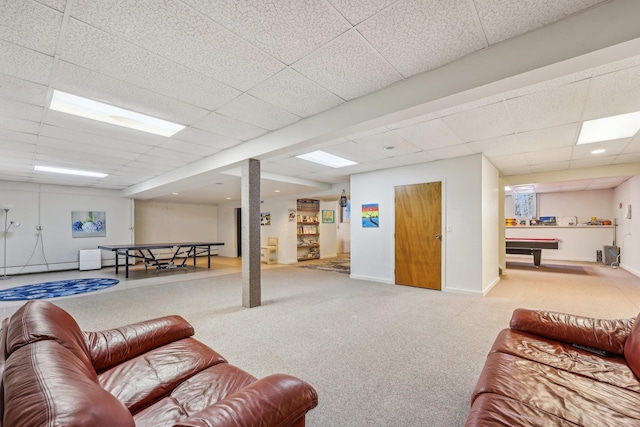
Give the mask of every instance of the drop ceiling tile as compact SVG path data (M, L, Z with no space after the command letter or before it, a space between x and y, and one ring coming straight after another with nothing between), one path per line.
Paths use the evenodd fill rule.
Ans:
M403 166L402 162L394 158L385 158L369 161L364 163L364 166L368 167L372 170L377 170L393 168Z
M340 177L334 176L332 176L327 174L323 172L312 172L314 173L309 173L307 176L308 179L320 182L323 182L331 184L338 184L346 181Z
M36 146L38 137L36 134L0 129L0 142L12 142L23 143L32 145Z
M396 2L391 6L359 25L357 29L381 55L389 61L405 78L446 64L484 47L483 37L478 33L472 9L467 0L407 0Z
M184 163L191 163L198 160L201 160L204 156L193 153L194 152L176 151L159 147L154 147L144 154L143 157L150 156L157 157L165 159L169 159Z
M562 86L580 81L587 80L591 78L593 74L593 70L591 69L581 71L563 76L518 88L508 91L503 94L504 99L510 99L532 94L533 93L543 91L553 90Z
M188 4L263 51L267 52L286 64L290 64L317 49L350 28L349 24L325 1L280 0L267 2L260 0L213 2L206 0L183 0Z
M593 158L616 155L622 152L628 145L630 141L630 138L625 138L616 140L599 142L588 144L576 145L573 149L572 156L572 160ZM601 154L592 154L592 151L605 148L606 152Z
M519 153L517 154L505 155L501 155L488 157L489 160L497 169L502 170L507 167L514 168L528 168L529 163L524 153Z
M350 100L383 88L402 79L401 75L372 49L357 31L349 31L292 65L293 68L302 74L345 100Z
M71 152L83 156L89 155L97 160L100 160L106 157L112 158L122 164L138 158L140 154L135 152L119 150L118 148L108 144L90 144L80 141L73 141L43 136L39 139L38 148L38 153L56 154L56 150ZM43 150L48 149L48 151Z
M387 132L358 139L354 141L356 144L360 145L362 150L372 151L378 151L386 157L393 157L405 154L416 153L422 150L395 133L391 132Z
M441 110L437 113L439 117L443 117L476 109L489 106L493 104L497 104L501 103L504 99L504 94L498 94L462 104L455 105L452 107Z
M524 153L528 151L528 147L520 143L515 135L506 135L508 136L503 136L465 144L471 150L475 153L482 153L486 156L492 157L513 154Z
M67 35L62 51L61 81L68 85L72 84L75 77L81 77L81 83L91 82L92 78L99 79L97 83L115 86L113 78L165 96L211 110L220 106L238 96L240 92L210 77L181 65L170 59L165 58L75 20L69 20ZM81 68L91 69L94 73L82 72ZM75 65L81 69L70 67L63 62ZM112 78L100 78L99 74L103 74ZM143 90L136 90L138 94ZM71 73L67 78L66 73Z
M106 173L110 173L112 167L109 163L101 160L97 162L94 156L94 158L79 153L75 153L72 151L64 151L60 154L37 153L35 159L35 164L49 166L82 170L86 170Z
M281 174L285 171L287 175L295 176L304 175L309 172L306 162L300 159L296 159L296 161L288 161L284 159L281 159L277 161L261 161L261 171L270 173ZM300 163L305 162L305 164ZM324 168L321 170L325 170Z
M37 1L37 2L52 8L61 12L65 10L65 8L66 0L34 0Z
M527 166L518 166L520 167L512 166L507 166L500 168L500 172L501 172L503 176L515 176L520 175L529 174L533 172L531 167Z
M42 116L44 110L43 107L12 100L0 98L0 116L10 117L39 122Z
M617 156L603 156L601 157L597 157L587 158L575 160L571 160L570 165L570 169L578 169L594 167L605 166L612 164L616 157Z
M11 131L29 133L33 134L37 134L40 126L39 122L0 115L0 129Z
M368 129L363 131L359 131L355 133L350 133L345 136L345 139L351 141L363 138L370 136L388 132L389 129L386 127L376 127L378 128Z
M357 2L353 2L352 0L328 0L353 26L367 19L397 1L398 0L361 0Z
M572 152L574 147L562 147L555 149L550 149L541 151L529 152L525 153L525 157L530 165L537 165L545 163L552 163L560 161L567 161L571 160Z
M457 135L465 142L477 141L507 135L515 133L511 122L507 119L509 116L504 102L499 102L443 117L441 120Z
M71 129L91 134L128 142L141 144L149 146L158 146L167 139L165 137L123 127L100 122L50 110L47 114L45 122L46 124L65 129Z
M290 170L294 172L294 175L299 175L295 172L300 172L304 175L304 171L308 172L325 171L332 168L322 165L295 157L288 157L288 158L279 160L273 163L280 165L280 170L273 173L282 173L283 170L288 171Z
M250 123L269 130L274 130L296 122L301 118L273 105L247 94L244 94L218 109L216 112L225 116Z
M51 71L53 64L53 57L0 40L0 57L3 61L0 61L0 74L3 74L24 80L44 85L48 85Z
M47 93L47 86L31 82L18 78L2 74L0 74L0 98L10 99L44 107Z
M473 0L489 44L494 44L549 24L603 2L603 0L529 0L503 1L498 3L494 0Z
M198 156L205 157L221 152L221 149L210 146L198 144L192 142L182 141L175 139L170 139L164 143L159 147L168 150L172 150L177 151L183 153L190 153Z
M394 157L392 158L398 162L402 165L410 165L414 164L427 163L438 159L428 151L420 151L420 152L402 155Z
M386 157L382 152L363 149L362 145L356 143L352 141L346 143L330 147L325 148L325 151L358 163L363 163L369 161L380 159Z
M113 150L120 152L125 156L129 153L139 154L147 152L150 147L148 144L142 144L135 142L111 137L107 134L95 134L79 130L49 125L44 125L41 132L42 137L47 137L63 141L73 142L84 145L90 149L95 149L95 147L108 147Z
M470 155L475 153L468 147L468 144L459 144L459 145L444 147L435 149L428 152L437 159L445 159L449 158L460 157Z
M421 149L426 150L461 144L463 141L440 119L436 119L405 127L394 130L393 132Z
M242 141L236 139L195 128L186 128L176 134L173 138L177 142L185 141L216 149L216 151L233 147L241 143Z
M2 152L4 157L8 158L12 155L11 153L19 152L23 153L30 154L34 153L36 149L36 144L32 144L23 142L13 141L7 141L0 139L0 149Z
M53 86L59 90L91 99L98 99L103 102L120 107L184 125L188 125L204 117L209 111L186 102L145 89L87 69L78 67L60 60Z
M72 16L112 35L120 37L160 56L167 58L240 90L245 91L284 68L282 63L253 46L189 6L178 0L166 0L160 8L155 0L140 0L133 2L126 0L115 0L107 2L86 1L73 4Z
M584 120L588 120L626 113L640 111L640 66L638 66L599 76L593 78L591 84L584 112Z
M188 163L174 159L170 159L158 157L141 155L137 160L130 162L127 166L144 169L158 173L164 173L172 170L179 167L185 166Z
M596 76L615 72L629 68L640 66L640 55L623 58L622 60L608 63L601 66L593 68L593 75Z
M585 80L566 85L553 89L541 91L505 101L516 132L522 132L581 121L583 107L588 93L589 81Z
M56 46L62 23L62 13L38 3L28 0L4 0L2 6L2 14L0 14L0 38L17 45L52 56L55 52Z
M577 139L580 124L576 123L571 124L558 126L550 128L540 129L517 134L518 144L526 146L528 152L538 151L563 147L572 147Z
M252 96L279 107L300 117L307 117L329 109L344 102L342 99L290 68L289 67L263 82L248 92Z
M620 164L631 163L640 162L640 152L635 152L637 153L623 153L618 155L612 163L613 164Z
M399 121L386 125L386 128L393 130L433 120L437 119L441 116L437 112L430 113L421 115L406 119L403 119Z
M195 128L206 130L217 134L231 137L243 141L249 140L265 134L268 131L248 123L218 114L214 112L194 124Z

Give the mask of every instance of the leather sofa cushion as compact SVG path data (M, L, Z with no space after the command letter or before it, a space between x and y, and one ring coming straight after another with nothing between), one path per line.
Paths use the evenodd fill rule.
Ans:
M38 341L50 340L55 341L73 353L87 368L94 369L92 364L82 331L70 314L48 301L30 301L21 307L11 316L7 332L7 353L10 357L13 352L22 347Z
M194 327L180 316L174 315L146 321L99 332L84 332L85 338L95 370L99 372L143 353L149 350L180 339L189 337L194 334Z
M623 355L625 343L632 326L632 319L618 319L612 320L598 319L563 313L524 309L515 309L510 322L510 328L571 344L578 344L603 350L609 353Z
M624 356L629 366L636 376L640 378L640 315L638 315L626 341L624 349Z
M113 396L100 387L86 366L69 350L54 340L45 340L15 349L6 362L4 377L4 426L39 427L45 426L86 427L134 427L133 418L127 408Z
M133 414L154 403L166 395L173 389L187 379L201 371L217 364L226 364L226 360L211 348L192 338L185 338L151 350L139 356L124 362L99 374L99 382L105 390L117 397Z
M211 367L195 375L177 387L168 395L152 406L133 415L137 426L159 426L166 425L171 426L178 422L186 419L190 416L223 399L238 390L256 381L256 378L236 367L227 363L223 363Z
M576 426L559 417L547 413L533 406L508 397L495 394L486 393L481 395L475 400L468 417L465 426L469 427L484 426L482 427L493 426L497 427L512 426L519 426L526 425L530 426L559 427L576 427Z
M538 336L509 329L505 329L499 333L489 353L499 352L509 354L525 359L544 364L558 369L575 373L594 380L630 390L640 394L640 383L623 358L619 356L609 356L605 357L583 350L578 349L569 344L542 338Z
M640 408L638 404L640 397L638 393L594 380L578 374L559 369L534 361L524 359L510 354L492 353L488 357L484 368L475 389L473 401L483 394L506 396L525 403L536 409L576 425L611 426L640 426ZM530 425L547 425L533 421Z

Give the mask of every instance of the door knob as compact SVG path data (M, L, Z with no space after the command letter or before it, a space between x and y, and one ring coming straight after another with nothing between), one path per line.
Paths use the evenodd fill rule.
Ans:
M441 239L442 238L441 234L436 234L435 237L437 239Z

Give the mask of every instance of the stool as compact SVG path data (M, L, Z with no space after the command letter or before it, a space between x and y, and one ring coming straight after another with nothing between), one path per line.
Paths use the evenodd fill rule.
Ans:
M267 264L278 263L278 237L268 237L266 246L261 246L261 261ZM272 259L272 253L274 256Z

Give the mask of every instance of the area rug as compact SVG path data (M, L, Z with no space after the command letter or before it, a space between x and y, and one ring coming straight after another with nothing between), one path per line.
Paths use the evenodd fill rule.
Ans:
M111 287L119 283L119 280L106 278L83 278L85 279L66 280L27 285L1 290L0 291L0 301L9 301L28 300L48 298L53 298L91 292Z
M317 270L328 271L341 273L350 274L350 258L341 258L339 259L333 259L322 262L315 262L301 265L300 268L305 268Z

